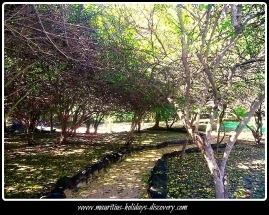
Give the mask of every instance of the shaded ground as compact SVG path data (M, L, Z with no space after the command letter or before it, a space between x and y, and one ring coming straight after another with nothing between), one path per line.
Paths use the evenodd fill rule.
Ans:
M83 137L85 136L68 138L69 144L60 146L53 144L59 135L58 133L52 134L37 133L35 136L36 145L30 146L26 145L23 134L5 134L4 145L4 184L5 198L40 198L41 194L51 190L58 179L63 176L72 176L85 166L87 166L95 162L106 154L119 149L124 143L126 133L103 134L99 134L95 137ZM135 145L154 144L169 140L181 139L185 137L175 132L159 132L150 131L136 135Z
M110 169L105 173L99 176L94 180L86 187L74 193L69 192L65 194L67 194L67 198L73 198L80 199L84 198L99 199L99 198L106 199L136 199L147 198L147 184L150 173L157 160L161 158L163 154L169 153L174 151L181 150L182 146L176 145L178 146L172 146L160 149L149 150L133 154L133 155L128 157L120 163L112 165ZM191 145L187 146L190 147Z
M95 162L106 154L118 149L123 145L126 138L126 132L120 133L103 133L96 136L86 136L82 134L68 139L69 144L60 146L54 144L59 134L35 134L36 145L28 146L25 142L23 135L19 134L5 134L4 145L4 186L5 198L40 198L41 194L51 190L58 179L63 176L72 176L84 167L89 165ZM105 194L102 198L110 198L107 193L111 186L116 186L115 197L113 198L132 198L145 198L145 188L149 173L153 166L155 161L162 156L162 154L175 149L169 148L156 151L141 152L112 167L108 170L108 174L112 177L118 174L122 174L119 177L126 181L126 183L117 180L118 185L110 184L112 178L99 178L100 182L99 184L93 181L96 192L102 192ZM154 145L161 142L171 140L185 139L185 134L181 134L176 132L156 131L147 131L136 135L134 145ZM84 198L80 195L88 195L92 190L90 183L88 193L76 193L73 197ZM122 189L129 186L137 187L135 195L133 190L126 192ZM255 184L251 179L245 177L244 179L248 186ZM247 140L252 137L249 131L247 136L240 136ZM264 177L258 177L254 174L258 181L264 181ZM245 150L246 159L252 151ZM231 186L237 186L231 179ZM264 162L261 167L261 171L264 171ZM106 191L102 186L106 183ZM256 189L264 189L262 185ZM265 155L263 150L260 155ZM242 190L238 190L239 196ZM201 172L199 168L197 174ZM115 182L118 177L114 177ZM94 195L92 198L98 198ZM196 155L201 158L200 154ZM202 169L208 168L203 166ZM200 163L204 163L201 159ZM251 166L247 168L253 169ZM196 164L194 163L193 170ZM248 164L242 164L247 166Z
M265 196L265 150L263 145L259 147L247 144L241 142L240 144L236 144L231 153L227 165L227 171L229 175L229 198L246 198L263 199ZM209 172L208 168L200 153L191 153L186 155L183 161L176 157L168 158L168 181L167 185L168 193L167 198L175 198L192 199L196 198L201 199L214 199L214 184ZM219 158L223 155L223 151L216 156Z

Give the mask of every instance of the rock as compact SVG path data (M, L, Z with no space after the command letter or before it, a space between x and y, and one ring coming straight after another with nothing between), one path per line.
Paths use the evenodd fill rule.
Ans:
M72 178L65 176L63 177L62 177L57 181L55 186L54 191L59 191L63 192L64 190L68 188L70 189L74 189L75 187L75 185L72 179Z

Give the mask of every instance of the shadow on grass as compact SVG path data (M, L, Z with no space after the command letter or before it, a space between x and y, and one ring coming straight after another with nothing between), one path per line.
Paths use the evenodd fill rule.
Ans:
M238 198L245 199L243 198L263 199L265 196L265 151L264 147L257 147L252 145L241 143L235 145L230 155L227 165L227 171L229 175L229 198ZM168 167L167 198L186 199L215 199L215 192L213 180L210 174L207 166L201 154L202 153L189 153L191 154L186 154L183 160L177 157L172 157L168 159ZM224 152L222 151L216 155L219 161Z
M4 153L4 186L5 198L40 198L40 193L44 193L51 190L54 186L57 179L63 176L72 176L84 167L95 162L106 154L119 149L125 142L126 133L98 134L96 138L92 138L72 137L68 138L68 144L59 146L54 144L59 136L59 133L55 133L51 134L47 133L35 133L35 145L30 146L26 144L24 134L5 134ZM134 145L155 144L164 141L178 139L185 137L178 133L170 132L149 131L142 134L136 134Z

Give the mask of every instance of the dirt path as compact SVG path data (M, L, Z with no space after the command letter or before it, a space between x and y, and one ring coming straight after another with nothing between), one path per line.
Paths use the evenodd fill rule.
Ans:
M101 174L98 178L89 183L88 187L83 188L81 192L73 193L67 193L67 198L84 199L82 198L97 199L101 198L104 199L135 199L147 198L147 182L150 172L154 166L156 161L161 158L163 154L168 153L179 150L183 147L180 145L172 146L161 149L156 149L139 152L127 157L124 161L112 165L110 169L108 169L106 173ZM188 147L193 147L193 145L189 145Z

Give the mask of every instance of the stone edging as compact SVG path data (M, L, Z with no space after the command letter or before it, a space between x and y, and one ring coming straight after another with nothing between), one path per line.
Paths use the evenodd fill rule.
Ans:
M76 190L76 189L81 187L85 187L87 184L93 177L98 175L104 171L108 167L112 164L123 160L126 156L130 155L134 152L136 152L158 148L163 148L169 146L169 145L182 144L186 141L184 140L177 141L169 141L161 143L156 145L146 146L132 147L134 148L123 147L119 150L106 155L95 163L86 167L71 177L65 176L58 179L56 183L54 188L49 192L44 195L42 195L41 199L65 198L66 198L64 191L68 189L72 190Z
M177 156L181 154L181 151L173 151L175 152L164 154L162 158L157 161L151 173L151 175L148 181L148 194L149 198L156 199L162 199L167 198L167 179L168 181L167 174L168 168L167 163L167 159L173 157L173 156ZM197 153L201 151L198 147L194 147L185 150L185 153ZM219 148L225 148L227 144L221 144L220 143ZM216 149L217 145L218 144L213 144L211 145L213 149Z

